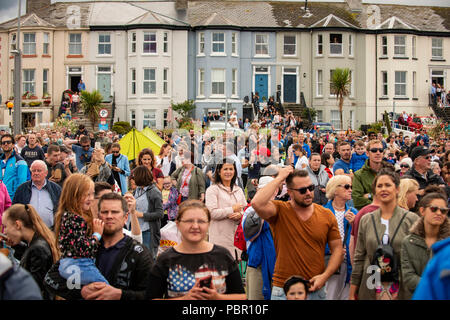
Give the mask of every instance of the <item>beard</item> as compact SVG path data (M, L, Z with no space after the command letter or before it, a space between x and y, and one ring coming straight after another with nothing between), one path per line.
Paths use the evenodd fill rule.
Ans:
M298 206L303 208L307 208L312 205L313 201L313 197L306 197L302 200L299 200L295 198L293 199Z

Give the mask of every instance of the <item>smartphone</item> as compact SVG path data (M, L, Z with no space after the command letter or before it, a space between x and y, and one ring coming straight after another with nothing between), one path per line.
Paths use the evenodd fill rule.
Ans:
M101 149L101 143L99 142L95 142L95 149Z
M212 276L209 276L205 278L200 280L200 287L204 287L211 288Z

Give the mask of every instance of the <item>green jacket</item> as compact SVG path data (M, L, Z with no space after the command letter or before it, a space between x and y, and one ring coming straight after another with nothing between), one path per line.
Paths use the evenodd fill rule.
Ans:
M205 194L206 185L206 181L205 176L200 168L195 166L191 173L191 177L188 185L189 189L188 198L189 200L193 199L200 200L201 194ZM182 183L183 175L185 168L186 167L182 166L171 174L171 178L177 181L176 189L180 192Z
M372 282L373 272L370 272L370 267L373 256L379 244L377 240L371 216L374 216L379 239L382 239L386 227L381 222L381 208L374 211L363 216L360 221L359 225L358 236L354 256L353 268L351 278L351 284L358 287L357 293L359 300L375 300L376 296L375 288L369 288L367 284ZM411 227L419 218L417 214L408 211L397 206L392 216L389 221L389 237L391 239L403 215L406 215L392 245L397 259L401 265L400 257L401 247L403 239L408 235ZM399 299L403 299L405 294L402 286L400 286Z
M400 286L405 289L405 299L410 300L421 278L421 276L428 262L432 256L432 250L427 245L425 241L425 237L424 218L422 217L410 228L410 234L403 239L401 250L401 281ZM450 236L450 224L447 218L440 228L437 241L443 240Z
M353 183L352 196L354 203L354 207L359 210L365 206L372 203L373 199L367 199L363 194L372 194L372 184L377 174L377 172L370 168L369 163L369 159L367 159L363 167L359 170L354 173Z

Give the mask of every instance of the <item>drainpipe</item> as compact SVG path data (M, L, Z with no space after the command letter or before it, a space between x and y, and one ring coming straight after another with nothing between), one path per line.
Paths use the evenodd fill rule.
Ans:
M378 96L377 84L378 74L378 48L377 43L378 45L377 38L377 31L375 34L375 48L376 46L375 55L375 69L376 67L375 76L375 122L377 122L378 104L377 106Z
M310 107L313 108L313 60L314 62L313 55L314 50L313 45L313 39L312 28L310 31L310 49L311 47L310 56ZM306 4L305 5L306 7Z

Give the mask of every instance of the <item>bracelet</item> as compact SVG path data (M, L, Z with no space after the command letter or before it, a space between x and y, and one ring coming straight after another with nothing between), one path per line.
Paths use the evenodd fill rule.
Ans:
M98 241L100 241L102 237L98 232L93 233L93 236L97 238Z

